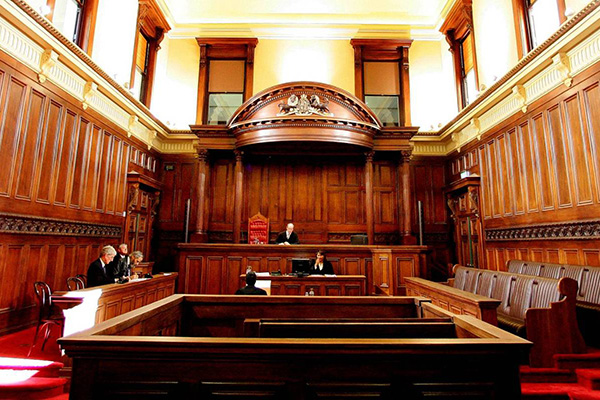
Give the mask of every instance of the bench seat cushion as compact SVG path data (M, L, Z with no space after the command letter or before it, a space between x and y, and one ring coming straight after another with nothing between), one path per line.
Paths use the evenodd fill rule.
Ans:
M527 338L526 331L525 321L519 318L512 317L506 314L500 313L497 314L498 322L498 326L503 329L524 338Z

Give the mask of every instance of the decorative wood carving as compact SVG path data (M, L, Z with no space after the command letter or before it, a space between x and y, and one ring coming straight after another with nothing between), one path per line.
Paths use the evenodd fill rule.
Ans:
M485 229L485 239L489 241L518 240L555 240L586 239L600 239L600 220L595 220L591 221L577 221L562 223L542 224L518 227L491 229Z
M120 238L122 233L122 228L116 225L94 224L85 222L62 220L49 218L7 214L0 214L0 232L5 233L13 233L43 235L77 236L96 237Z
M373 139L381 126L376 116L365 105L352 95L334 86L312 82L295 82L275 86L256 95L242 106L233 116L229 124L230 131L235 135L237 147L261 143L293 141L314 141L350 144L373 148Z

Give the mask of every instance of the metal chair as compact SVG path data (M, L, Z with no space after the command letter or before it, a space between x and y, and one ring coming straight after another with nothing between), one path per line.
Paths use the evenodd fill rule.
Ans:
M86 287L87 285L87 276L84 274L78 274L74 277L79 278L82 283L83 284L82 289Z
M58 315L52 315L51 289L50 289L49 285L44 282L39 281L34 283L34 289L40 308L37 326L32 344L28 354L29 357L35 345L41 330L44 330L44 338L41 349L43 351L46 343L50 335L51 327L54 326L58 326L60 330L60 336L62 336L64 325L62 316Z
M67 286L69 291L79 290L85 288L85 285L82 279L76 276L75 277L71 277L67 278Z

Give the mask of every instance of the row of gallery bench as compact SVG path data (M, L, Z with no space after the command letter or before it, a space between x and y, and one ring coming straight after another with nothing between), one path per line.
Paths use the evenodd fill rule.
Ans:
M508 272L495 271L455 266L455 278L445 283L437 283L418 278L406 278L408 294L431 298L434 304L458 314L471 315L525 337L534 343L530 356L530 366L537 367L552 365L552 355L560 353L581 353L586 351L586 343L596 345L600 330L600 268L593 267L512 260L507 263Z

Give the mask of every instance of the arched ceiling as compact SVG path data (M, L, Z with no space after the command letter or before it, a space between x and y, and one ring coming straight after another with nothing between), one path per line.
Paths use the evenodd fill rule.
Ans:
M289 28L312 28L318 30L312 33L319 37L338 37L343 33L355 36L361 32L370 32L371 36L385 36L387 32L404 32L408 35L419 30L435 32L454 0L314 0L292 1L268 0L157 0L174 27L172 35L190 35L209 34L216 37L221 32L229 36L233 32L257 36L287 36L291 34Z

